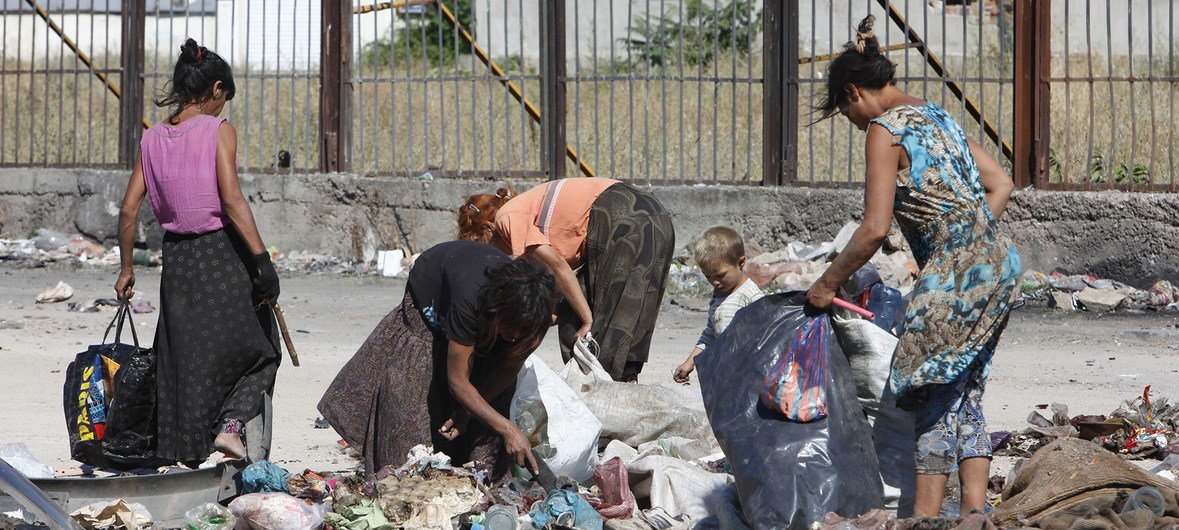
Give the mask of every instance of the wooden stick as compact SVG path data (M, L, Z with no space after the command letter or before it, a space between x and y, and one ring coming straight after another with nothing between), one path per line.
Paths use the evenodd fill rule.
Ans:
M300 366L299 359L290 336L283 312L277 302L272 302L271 304L280 329L281 334L292 362L293 366Z

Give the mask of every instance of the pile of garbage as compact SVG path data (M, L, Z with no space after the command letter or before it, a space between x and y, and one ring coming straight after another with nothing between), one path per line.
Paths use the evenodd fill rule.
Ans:
M1150 289L1142 290L1114 280L1102 279L1089 275L1066 275L1059 272L1048 274L1032 270L1024 272L1021 289L1025 299L1043 301L1051 308L1069 311L1109 312L1119 310L1179 310L1179 290L1171 282L1164 280L1158 281Z
M1165 460L1171 458L1179 461L1179 404L1170 402L1166 397L1152 399L1148 385L1142 395L1126 401L1108 415L1081 415L1070 417L1067 405L1060 404L1040 405L1041 410L1050 408L1052 415L1051 420L1035 410L1030 413L1028 419L1029 427L1019 432L992 432L992 440L996 455L1030 457L1041 448L1059 439L1076 438L1093 442L1126 459L1134 460L1149 459Z
M1179 288L1167 280L1160 280L1147 290L1139 289L1115 280L1099 278L1091 275L1070 275L1059 272L1048 274L1030 269L1023 274L1021 284L1022 300L1045 303L1050 308L1071 311L1107 312L1119 310L1162 310L1179 311ZM832 241L810 244L796 241L777 251L755 254L751 251L744 272L767 292L807 291L849 242L859 223L851 222L844 226ZM907 296L913 289L919 270L903 235L894 226L881 249L870 261L880 273L883 283ZM690 255L683 255L674 260L669 273L669 293L703 297L712 293L712 288Z
M832 261L847 245L860 224L855 222L849 222L839 231L834 240L812 244L796 241L777 251L754 254L750 251L744 271L759 287L768 292L806 291L820 277ZM913 290L918 268L907 242L899 230L893 227L881 249L870 261L879 272L885 284L907 294ZM691 256L679 256L672 264L669 274L669 289L670 293L703 296L711 293L712 289Z
M27 239L0 239L0 262L8 262L21 267L38 268L56 264L78 264L84 266L117 267L121 262L120 248L116 245L108 248L79 234L68 234L48 229L39 229L35 236ZM376 274L384 276L404 276L415 256L406 256L404 251L382 251L380 256L374 256L375 265L329 255L304 251L281 252L274 245L267 248L277 268L290 272L345 274ZM162 254L158 251L136 249L132 260L136 266L157 267L162 265ZM397 253L396 259L389 259L387 265L382 258L387 253L391 255Z

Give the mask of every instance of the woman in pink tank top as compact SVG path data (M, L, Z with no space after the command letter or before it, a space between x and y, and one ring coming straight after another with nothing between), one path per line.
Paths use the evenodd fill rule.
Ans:
M269 304L279 297L279 280L239 184L236 166L236 130L219 115L236 91L230 67L219 55L188 38L181 50L172 79L157 106L172 108L167 119L144 132L120 213L118 234L123 266L114 288L121 299L131 298L135 281L132 259L138 226L137 215L145 196L165 233L160 298L161 310L155 337L157 400L156 454L162 458L189 464L202 462L216 449L233 458L263 458L267 455L247 455L246 441L259 441L262 448L270 445L265 433L244 432L246 423L260 415L273 390L279 359L276 324Z

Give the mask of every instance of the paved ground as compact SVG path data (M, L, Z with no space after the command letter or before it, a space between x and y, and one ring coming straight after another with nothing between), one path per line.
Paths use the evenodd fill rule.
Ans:
M1055 402L1069 404L1071 414L1108 414L1123 400L1141 394L1144 385L1153 385L1154 395L1179 397L1179 314L1062 314L1026 307L1016 312L999 348L985 404L992 429L1020 429L1033 406ZM76 353L99 341L112 313L68 313L66 303L39 305L32 303L38 293L64 279L77 290L72 302L113 295L114 270L60 266L50 269L18 269L0 263L0 320L23 320L23 329L0 329L0 356L6 376L0 390L0 442L25 442L40 460L56 467L70 467L62 404L63 369ZM274 461L290 469L342 470L352 464L336 447L337 436L331 429L314 429L315 405L332 378L378 322L402 297L404 281L373 277L294 274L283 277L283 306L303 364L300 368L284 364L277 382ZM643 375L645 381L666 380L690 349L705 319L706 299L669 297L661 312L650 363ZM138 278L140 292L158 306L158 272L141 271ZM157 314L138 315L138 334L150 342ZM538 352L552 366L559 364L559 353L551 336ZM1004 473L1012 463L1005 458L996 462L996 472Z

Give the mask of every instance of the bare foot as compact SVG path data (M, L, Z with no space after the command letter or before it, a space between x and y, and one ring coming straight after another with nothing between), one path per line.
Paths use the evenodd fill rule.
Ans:
M215 439L213 446L214 449L223 453L232 458L239 459L245 459L247 450L242 442L239 434L235 433L221 433Z

